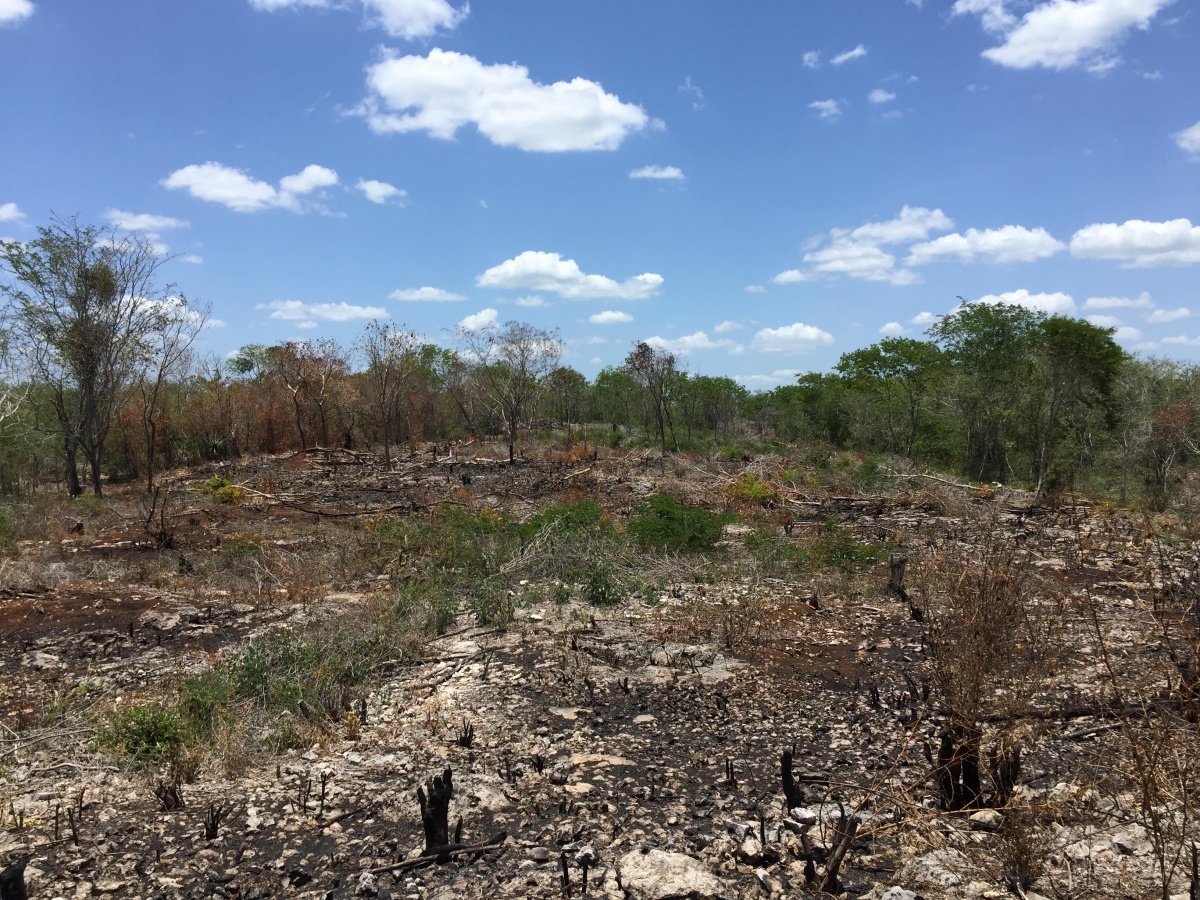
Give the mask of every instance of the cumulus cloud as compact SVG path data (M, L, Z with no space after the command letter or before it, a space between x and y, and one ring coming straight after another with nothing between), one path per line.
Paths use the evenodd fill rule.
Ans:
M1200 346L1200 337L1189 337L1185 335L1179 335L1175 336L1162 338L1162 344L1173 345L1181 345Z
M23 220L25 216L16 203L10 202L8 203L0 204L0 222L15 222Z
M648 165L634 170L629 173L630 179L677 180L684 180L685 176L679 168L674 166Z
M753 284L745 286L744 290L748 293L756 294L765 293L766 287L759 284Z
M203 264L204 260L201 256L194 254L187 254L182 256L178 257L177 261L183 263L196 265Z
M859 44L852 49L843 52L830 59L830 65L839 66L845 63L868 55L868 51L863 44Z
M803 353L809 351L818 345L827 345L833 343L834 339L832 335L814 326L798 322L793 324L775 328L764 328L756 333L751 342L752 349L765 353Z
M1154 306L1149 292L1142 292L1137 298L1119 297L1092 297L1087 299L1084 304L1084 309L1150 309Z
M820 67L821 63L821 52L818 50L804 52L802 59L802 63L805 68L816 69Z
M922 311L909 320L909 325L917 327L928 327L936 323L940 317L929 311Z
M344 302L334 303L308 303L296 300L277 300L267 304L258 304L255 309L271 311L269 318L279 320L294 321L303 323L315 320L334 322L341 322L366 319L380 319L389 317L386 308L352 305Z
M1159 324L1171 322L1190 317L1191 313L1190 309L1185 307L1181 307L1173 310L1155 310L1145 317L1145 322L1153 324Z
M633 321L633 317L627 313L620 311L613 311L609 310L593 314L588 319L588 323L601 325L629 323Z
M809 103L808 107L817 111L821 119L829 120L838 118L842 114L841 101L833 99L820 100Z
M434 48L427 56L399 56L386 51L383 59L367 68L367 82L370 93L356 111L377 134L423 131L436 138L451 140L460 128L472 123L493 144L529 151L551 152L616 149L629 134L658 126L640 106L624 102L597 83L581 78L547 85L532 81L526 68L516 64L487 65L468 55Z
M717 333L725 333L743 329L745 326L740 323L730 320L725 320L714 326L714 331Z
M458 328L464 331L476 331L489 328L496 325L498 320L498 312L493 308L486 308L476 313L468 316L462 319L458 324Z
M791 369L778 369L769 374L740 375L734 376L734 379L748 388L768 390L793 381L800 374L799 370Z
M896 99L896 94L883 89L874 89L868 93L868 101L873 104L883 104L888 103Z
M455 8L445 0L361 0L367 22L382 29L392 36L412 40L430 37L440 30L452 30L469 14L469 6L465 2L461 8ZM331 0L250 0L251 7L270 12L286 9L322 7L347 8L345 4Z
M661 275L646 272L619 283L605 276L583 273L574 259L563 259L559 254L539 251L525 251L516 257L490 268L476 279L476 284L481 287L511 290L527 290L553 292L565 299L644 299L657 295L664 281Z
M979 259L997 263L1030 262L1049 257L1065 249L1066 245L1055 239L1044 228L1028 229L1022 226L1009 225L994 229L979 230L972 228L961 234L950 234L911 247L904 265L913 266L923 265L945 257L956 257L964 262L973 262Z
M736 348L735 342L728 339L712 339L703 331L697 331L690 335L669 339L658 336L646 338L644 342L650 346L673 354L686 355L698 351L726 348Z
M144 213L140 214L109 208L103 215L109 223L118 228L131 231L157 232L165 230L190 227L187 220L166 216ZM2 211L0 207L0 220L3 220Z
M544 298L539 295L534 295L517 298L514 302L516 305L524 307L541 307L546 305Z
M447 302L462 301L467 299L465 295L455 293L439 288L428 286L424 286L414 289L398 289L389 294L389 299L410 302Z
M1114 316L1101 314L1087 315L1087 321L1094 325L1103 328L1116 328L1122 324L1121 320Z
M1140 341L1144 337L1143 333L1140 329L1130 326L1115 327L1113 337L1116 341L1123 342L1129 342Z
M921 278L911 270L896 267L896 256L882 248L888 245L923 240L933 231L943 231L953 227L953 221L940 210L905 206L894 219L869 223L854 229L836 228L831 230L828 244L805 254L803 258L812 268L807 271L795 269L780 273L772 280L781 284L810 280L820 274L840 274L871 281L882 281L897 285L907 285L919 282Z
M296 212L303 212L308 208L302 198L339 183L336 171L317 165L309 165L299 173L281 178L278 188L252 177L245 172L216 162L209 161L198 165L190 165L175 171L160 183L168 189L181 189L198 199L221 204L234 211L246 213L281 208Z
M1071 296L1060 292L1031 294L1026 288L1014 291L983 296L976 302L990 304L1003 304L1022 307L1052 315L1073 316L1076 310L1076 304Z
M1036 5L1019 19L1009 11L1006 0L956 0L953 14L978 14L985 29L1002 37L1002 43L983 52L984 57L1003 66L1018 69L1041 67L1059 70L1082 66L1096 73L1107 71L1120 62L1116 49L1134 29L1145 30L1158 12L1174 0L1052 0Z
M388 183L376 180L369 180L360 178L354 187L362 193L366 199L373 203L380 204L391 202L402 204L407 197L407 192Z
M1196 124L1173 135L1176 143L1182 150L1200 159L1200 120Z
M898 322L892 321L885 324L878 329L878 333L882 336L887 337L897 337L901 335L905 332L905 328Z
M0 27L19 24L32 15L35 10L35 5L29 0L0 0Z
M1069 243L1072 256L1087 259L1115 260L1124 268L1142 268L1183 266L1200 262L1200 226L1193 225L1189 219L1183 218L1162 222L1129 220L1122 224L1109 223L1089 225L1076 232Z

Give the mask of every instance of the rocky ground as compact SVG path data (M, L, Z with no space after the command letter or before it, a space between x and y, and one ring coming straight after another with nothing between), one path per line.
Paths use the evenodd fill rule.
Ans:
M1083 505L1036 509L1020 498L914 478L881 496L784 491L774 512L791 541L803 542L831 518L909 558L907 604L889 584L887 563L855 576L810 571L784 579L747 564L657 585L653 595L604 609L547 600L520 608L509 626L483 628L464 615L420 652L380 668L353 723L332 723L310 747L275 756L247 749L239 767L201 760L172 796L163 773L134 767L95 745L103 714L273 629L309 630L369 608L373 583L309 587L268 582L256 592L230 590L203 573L201 554L269 521L282 551L302 557L311 543L337 541L337 517L371 509L416 513L440 497L528 514L548 497L596 496L620 516L645 495L668 490L714 504L739 467L691 463L664 471L634 458L529 462L514 467L429 453L386 472L349 459L259 461L229 474L249 491L244 505L226 510L194 495L176 511L176 547L151 551L138 516L80 529L65 515L0 575L0 864L25 858L29 897L610 897L794 897L815 894L839 847L846 855L831 891L869 900L982 896L1113 897L1161 896L1156 846L1191 835L1188 763L1178 792L1143 805L1120 712L1171 666L1153 614L1195 550L1188 542L1166 543L1129 518ZM940 809L935 761L945 718L930 659L938 636L931 570L936 560L968 567L1002 539L1031 571L1029 606L1047 641L1035 675L997 687L982 719L985 750L1016 741L1025 749L1013 796L1002 808ZM451 830L460 819L463 851L442 862L419 857L424 845L417 789L448 769L452 772ZM787 804L780 770L783 751L793 753L798 794ZM1187 895L1190 861L1183 855L1168 892ZM177 474L180 484L198 484L212 472ZM746 530L734 524L725 537L735 549Z

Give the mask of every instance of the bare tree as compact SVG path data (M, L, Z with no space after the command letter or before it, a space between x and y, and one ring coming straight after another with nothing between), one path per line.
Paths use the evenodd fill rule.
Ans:
M391 443L400 401L407 393L419 365L417 351L421 341L416 333L373 321L366 328L357 348L368 365L365 373L384 446L385 462L391 466Z
M625 368L641 386L650 400L656 430L659 436L662 450L661 466L667 452L667 435L668 429L674 438L675 429L671 409L672 394L677 374L675 356L668 351L652 347L644 342L637 342L625 361Z
M267 349L270 370L286 387L292 401L294 419L302 449L308 449L310 433L305 427L306 418L316 430L316 436L319 446L328 447L330 442L329 418L331 409L338 397L337 387L349 370L345 352L337 342L331 339L320 339L313 341L291 342Z
M113 423L156 351L154 337L165 330L173 310L185 308L174 287L157 284L157 271L166 260L147 238L136 234L120 236L114 228L79 225L76 219L54 219L50 226L39 228L40 237L28 243L0 243L0 258L10 277L0 290L7 299L6 312L13 337L32 380L43 385L61 437L67 487L72 497L83 492L76 464L80 452L87 459L94 493L101 496L104 445Z
M509 462L514 461L517 435L520 424L536 406L545 379L557 367L561 354L560 334L556 331L546 331L525 323L510 321L500 328L493 327L476 330L459 329L457 337L477 363L481 382L490 402L506 425L508 436Z

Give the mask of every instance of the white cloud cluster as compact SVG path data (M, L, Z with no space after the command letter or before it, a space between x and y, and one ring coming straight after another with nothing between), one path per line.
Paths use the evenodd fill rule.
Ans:
M29 0L0 0L0 27L19 24L32 15L35 10L35 5Z
M498 311L493 308L485 308L477 313L467 316L458 323L458 328L463 331L470 331L470 332L482 330L495 326L498 321Z
M256 310L270 310L270 319L299 322L301 327L311 327L315 321L340 322L368 319L383 319L389 316L387 309L379 307L352 305L344 302L334 303L308 303L296 300L278 300L265 304L257 304Z
M868 101L873 104L885 104L895 100L897 95L886 90L877 88L870 91L868 95Z
M1137 298L1119 297L1096 297L1088 298L1084 304L1084 309L1152 309L1154 305L1149 293L1143 292Z
M1117 261L1123 268L1177 267L1200 263L1200 225L1193 225L1189 219L1182 218L1163 222L1128 220L1122 224L1106 223L1089 225L1077 231L1070 241L1071 254L1077 258Z
M717 333L725 333L743 329L745 326L738 322L730 320L724 320L716 325L713 330Z
M1151 324L1160 324L1167 323L1190 317L1192 314L1190 309L1186 307L1181 307L1173 310L1168 310L1158 309L1153 311L1145 317L1145 321Z
M833 343L834 339L832 335L815 326L798 322L793 324L774 328L764 328L756 333L751 342L752 349L765 353L805 353L820 345L827 345Z
M645 299L656 295L660 290L664 280L659 274L643 273L620 283L606 276L583 273L574 259L563 259L559 254L539 251L524 251L516 257L490 268L475 280L479 287L507 290L526 290L552 292L565 299Z
M631 171L628 176L632 179L673 180L684 180L685 176L679 168L674 166L648 165Z
M169 189L182 189L198 199L221 204L234 211L247 213L279 208L301 213L308 208L304 199L338 183L338 175L334 170L317 165L309 165L299 173L281 178L278 187L256 179L241 170L212 161L197 165L189 165L170 174L160 183Z
M741 375L734 376L734 379L748 388L768 390L793 381L801 373L797 369L778 369L769 374Z
M1200 120L1197 123L1173 135L1176 143L1182 150L1200 159Z
M1081 66L1098 73L1109 70L1120 62L1115 48L1135 29L1145 30L1158 12L1174 0L1050 0L1036 5L1019 18L1009 8L1009 0L956 0L952 10L955 15L970 14L978 15L984 28L1002 38L1002 43L983 52L984 57L1006 67L1020 69L1039 67L1061 70Z
M647 337L644 342L650 346L671 353L679 355L688 355L692 352L726 348L737 351L738 347L734 341L727 339L712 339L703 331L697 331L692 334L677 338L669 339L659 336Z
M461 8L455 8L446 0L362 0L363 11L369 23L382 29L392 36L412 40L430 37L442 30L452 30L469 14L469 7L465 2ZM250 0L251 7L270 12L286 9L309 8L347 8L345 4L336 0Z
M0 204L0 222L16 222L21 221L25 218L24 214L16 203L12 202Z
M428 286L424 286L414 289L398 289L389 294L389 299L410 302L449 302L462 301L467 299L465 295L455 293L439 288Z
M373 203L382 205L392 202L402 206L407 196L407 192L388 183L376 180L360 179L355 183L355 188L362 193L365 198Z
M607 310L589 316L588 322L592 324L603 325L629 323L633 321L633 317L627 312Z
M991 294L980 297L977 302L987 304L1003 304L1021 307L1053 315L1073 316L1076 310L1076 303L1070 295L1061 292L1032 294L1026 288L999 294Z
M840 274L871 281L885 281L895 285L914 284L921 278L910 270L896 267L896 257L883 248L888 245L923 240L933 231L943 231L953 227L953 221L940 210L905 206L897 217L887 221L869 223L854 229L831 229L828 245L804 254L804 261L812 267L808 270L794 269L779 273L771 280L778 285L812 280L821 275Z
M629 134L660 125L639 106L623 102L597 83L581 78L545 85L532 80L526 67L515 64L487 65L468 55L434 48L425 56L398 56L387 51L383 59L367 68L369 95L356 110L374 132L382 134L423 131L436 138L451 140L460 128L472 123L493 144L529 151L553 152L616 149Z
M111 208L104 213L104 217L109 223L118 228L131 231L139 231L155 233L164 230L190 227L188 221L178 218L153 214L138 214Z
M805 68L812 69L818 69L821 65L821 52L818 50L804 52L802 59L802 63Z
M911 247L904 265L913 266L923 265L945 257L956 257L964 262L973 262L981 258L994 263L1030 262L1049 257L1065 249L1066 245L1055 239L1043 228L1029 229L1022 226L1010 225L995 229L979 230L972 228L961 234L957 233L943 236L931 241L917 244Z
M830 64L836 66L840 66L850 61L867 56L868 52L864 45L860 43L855 47L831 58Z

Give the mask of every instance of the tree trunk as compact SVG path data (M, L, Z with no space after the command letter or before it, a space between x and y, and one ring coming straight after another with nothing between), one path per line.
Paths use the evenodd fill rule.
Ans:
M435 855L450 843L449 828L449 807L453 792L451 767L447 767L442 775L434 777L427 782L428 795L425 788L419 787L417 792L425 838L425 856Z

